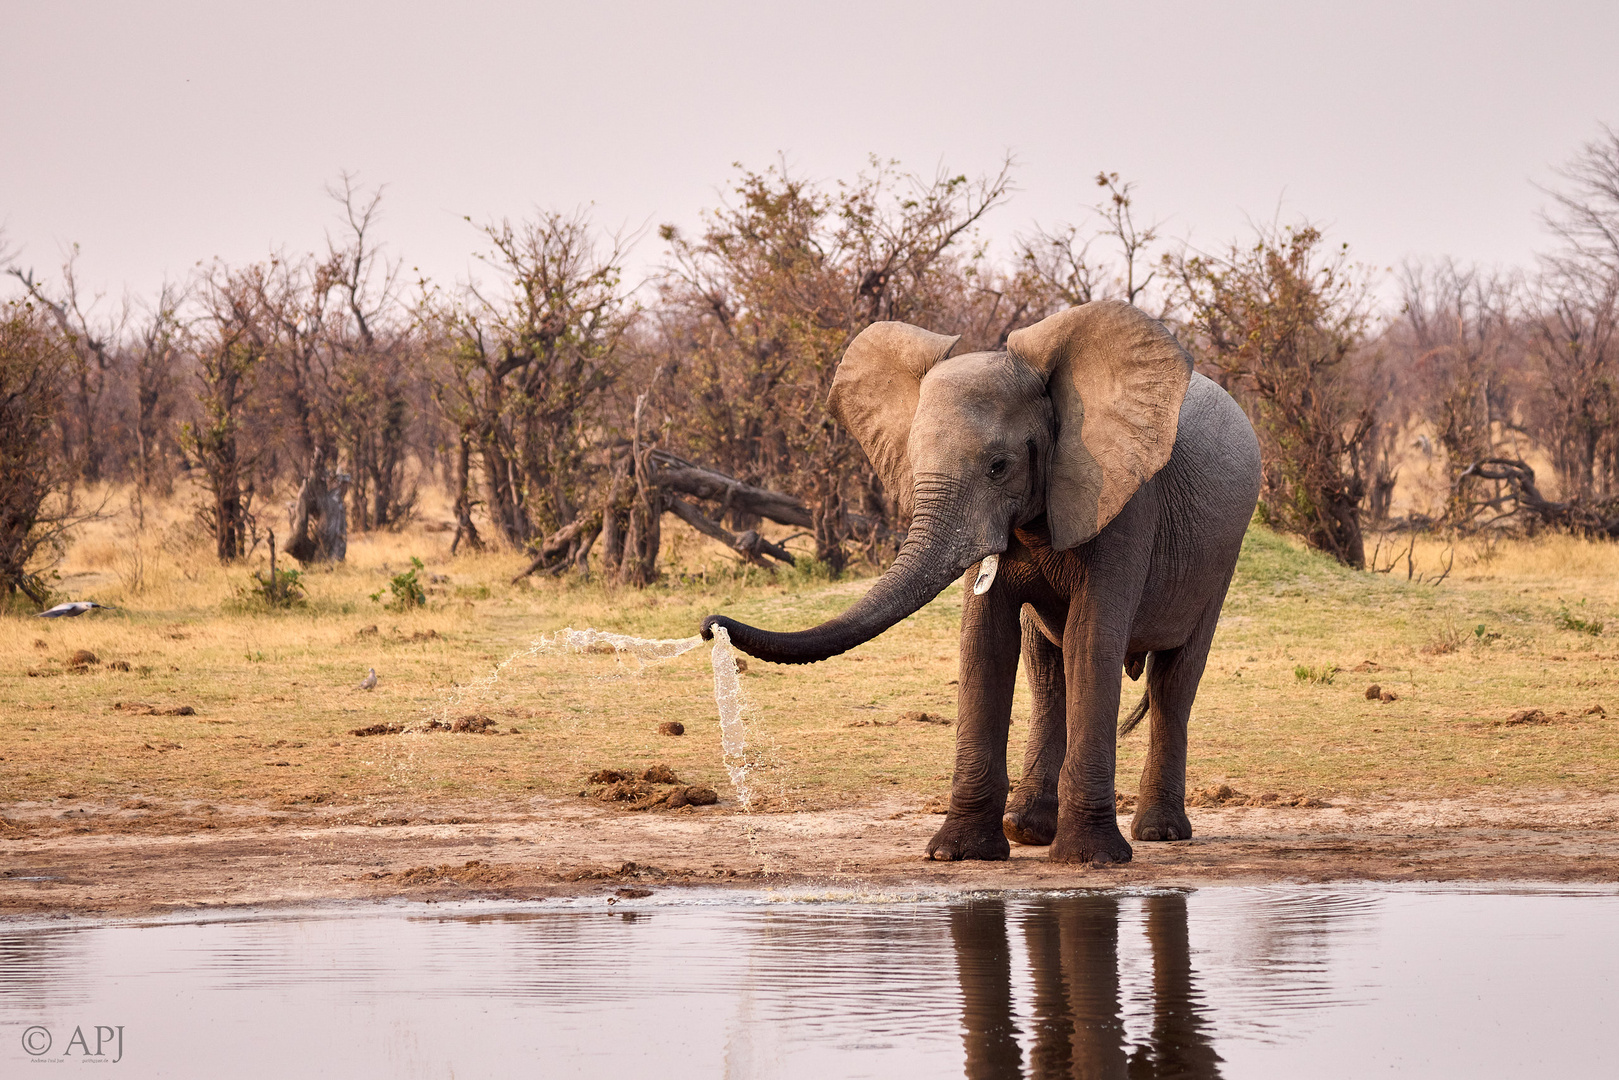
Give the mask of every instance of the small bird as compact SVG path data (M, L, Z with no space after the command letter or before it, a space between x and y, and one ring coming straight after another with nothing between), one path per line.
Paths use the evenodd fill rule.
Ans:
M38 613L37 617L46 618L76 617L98 608L108 610L115 610L109 606L90 601L74 601L60 604Z
M369 671L368 675L358 684L358 689L370 691L375 688L378 682L378 677L373 666Z

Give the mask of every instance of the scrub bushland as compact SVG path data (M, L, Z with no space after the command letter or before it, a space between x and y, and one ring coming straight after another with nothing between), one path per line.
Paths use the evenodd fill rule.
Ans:
M668 764L685 784L713 784L729 804L706 648L645 668L609 654L519 656L490 682L491 671L542 635L570 625L666 639L692 636L703 616L718 610L767 627L807 627L847 607L872 579L739 567L694 533L669 531L670 574L644 591L556 577L509 582L524 560L511 552L449 556L451 534L420 525L352 537L347 563L302 574L303 598L289 606L267 605L252 576L265 554L221 568L206 537L176 511L166 526L150 507L140 533L112 518L85 528L60 569L57 593L119 605L78 619L0 618L0 804L74 799L159 800L196 806L521 801L530 796L575 797L595 771ZM1619 751L1619 618L1619 546L1564 537L1470 543L1419 540L1395 573L1357 572L1257 524L1249 532L1193 714L1188 785L1327 799L1614 790ZM792 668L751 661L742 682L755 707L755 755L767 809L833 806L899 796L926 802L947 794L955 728L935 721L953 719L961 587L957 586L877 640L819 665ZM1143 728L1120 743L1119 789L1134 792L1148 735ZM371 725L415 726L469 717L478 731L353 735ZM393 604L389 583L414 570L425 603ZM1021 687L1014 709L1011 760L1020 761L1029 705ZM684 737L659 734L667 720L684 724ZM1122 678L1125 709L1141 690ZM374 666L376 688L358 688Z

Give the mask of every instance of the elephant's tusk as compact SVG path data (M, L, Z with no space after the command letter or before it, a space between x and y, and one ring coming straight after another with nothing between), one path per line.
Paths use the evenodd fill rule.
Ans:
M998 568L998 555L990 554L982 560L979 571L973 586L973 595L982 595L988 591L992 585L996 576Z

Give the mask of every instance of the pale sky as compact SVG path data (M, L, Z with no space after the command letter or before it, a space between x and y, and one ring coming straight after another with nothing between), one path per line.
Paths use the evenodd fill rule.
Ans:
M345 169L387 187L382 232L390 250L442 282L465 276L477 236L463 220L590 204L600 225L691 224L719 199L737 161L762 169L782 154L801 175L828 180L852 175L873 152L921 171L992 172L1008 151L1018 159L1016 199L985 224L992 242L1031 224L1083 219L1100 168L1136 180L1139 210L1202 247L1215 247L1255 220L1308 215L1376 267L1438 255L1502 266L1528 265L1546 241L1537 217L1553 168L1619 118L1619 3L1600 3L952 3L422 3L31 2L0 0L0 223L22 264L53 273L65 244L79 242L85 283L108 294L147 293L213 255L244 263L277 248L316 250L334 218L322 189ZM661 246L650 234L635 252L637 270L657 263Z

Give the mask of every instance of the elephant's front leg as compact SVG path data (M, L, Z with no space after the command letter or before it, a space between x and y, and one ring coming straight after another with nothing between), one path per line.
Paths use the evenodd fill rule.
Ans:
M928 844L929 857L946 861L966 859L1006 860L1011 850L1001 824L1009 786L1006 761L1008 729L1020 647L1019 603L1003 585L976 597L968 587L961 632L956 756L949 808L945 822Z
M1032 705L1023 774L1013 790L1003 820L1003 830L1009 839L1023 845L1049 845L1055 836L1058 812L1058 784L1067 744L1067 699L1062 650L1048 639L1031 607L1022 610L1022 660Z
M1103 864L1128 862L1133 850L1118 828L1115 793L1116 729L1120 696L1120 675L1126 650L1125 634L1107 625L1112 621L1086 601L1076 605L1064 630L1063 648L1067 686L1068 730L1067 748L1058 783L1058 828L1048 856L1055 861Z

